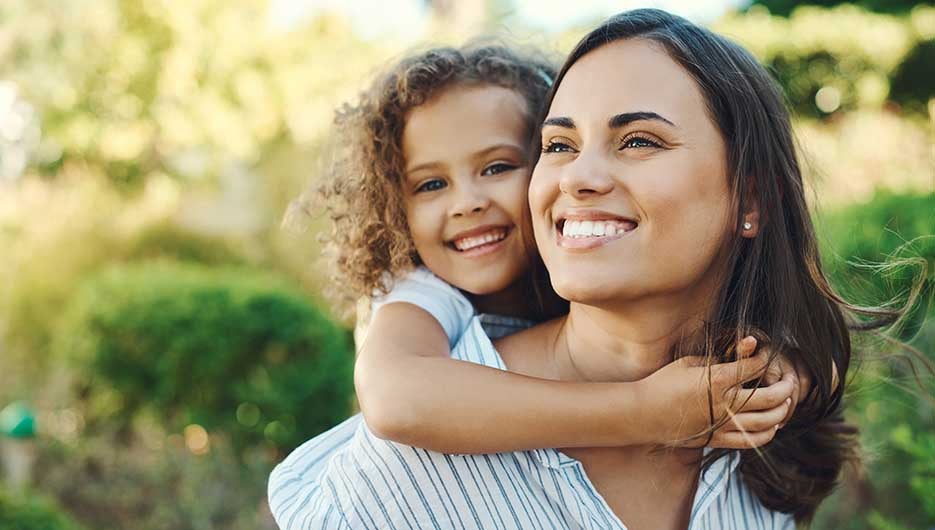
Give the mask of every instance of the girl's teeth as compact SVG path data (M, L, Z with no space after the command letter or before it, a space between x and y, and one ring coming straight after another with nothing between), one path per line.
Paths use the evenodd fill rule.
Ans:
M469 250L483 245L502 240L506 237L506 231L502 230L498 231L492 232L480 236L461 239L454 242L455 248L461 251Z

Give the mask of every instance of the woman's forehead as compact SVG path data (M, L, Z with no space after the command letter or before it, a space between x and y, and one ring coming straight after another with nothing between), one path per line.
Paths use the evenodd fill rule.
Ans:
M616 114L632 112L655 112L678 124L704 118L704 102L699 89L690 74L668 55L660 44L644 39L635 38L612 42L585 54L568 70L556 93L549 111L549 117L569 117L579 122L593 119L603 121Z

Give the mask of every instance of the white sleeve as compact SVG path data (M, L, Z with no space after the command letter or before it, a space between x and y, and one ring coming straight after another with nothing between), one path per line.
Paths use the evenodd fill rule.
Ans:
M439 322L449 339L450 348L456 344L474 315L473 307L466 297L458 290L445 282L423 267L419 267L400 278L393 280L392 288L386 295L377 297L372 300L372 315L375 315L380 307L395 302L404 302L412 304L428 312Z

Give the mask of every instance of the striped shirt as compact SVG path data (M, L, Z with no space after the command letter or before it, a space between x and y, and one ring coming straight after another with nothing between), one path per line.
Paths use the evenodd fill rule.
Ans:
M270 507L281 530L320 529L574 529L626 529L588 479L582 463L553 448L481 455L457 455L437 453L378 439L358 415L298 448L272 472L269 485ZM699 478L691 510L689 530L794 530L793 517L765 509L744 484L738 468L739 453L733 452L714 462ZM507 369L481 325L480 318L473 318L451 354L455 358L503 369Z

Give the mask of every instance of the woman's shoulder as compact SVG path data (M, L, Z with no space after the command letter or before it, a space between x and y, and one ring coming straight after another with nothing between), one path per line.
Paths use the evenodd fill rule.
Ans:
M554 371L555 364L552 360L550 353L554 351L554 344L563 319L560 318L545 322L495 341L495 347L503 361L510 371L534 377L549 379L560 379L562 375Z
M740 451L732 451L715 462L701 474L692 511L690 530L796 530L795 522L792 515L769 509L763 505L744 480L742 471L739 466Z
M480 317L473 317L467 324L462 335L452 348L451 357L455 359L470 362L503 370L507 369L499 353L490 338L486 333Z
M311 520L316 520L315 528L338 529L347 527L339 511L332 509L333 503L330 499L330 493L322 487L326 471L331 461L347 448L360 426L364 424L362 416L357 414L331 429L307 441L297 448L272 470L268 483L268 501L270 509L280 529L290 530Z
M368 429L361 416L357 415L334 429L307 442L298 448L272 472L269 483L269 506L280 530L296 530L308 528L342 529L353 528L379 528L391 523L405 521L413 516L405 512L402 505L392 502L395 498L412 496L417 486L415 474L425 472L418 467L431 457L427 451L380 439Z
M443 490L456 496L451 480L458 481L455 461L464 460L472 455L451 455L439 453L378 438L365 424L361 422L350 441L329 459L320 481L323 501L309 507L311 519L318 521L329 511L336 510L349 528L424 528L433 527L453 528L457 526L442 521L445 503L451 497L432 496L426 492Z

